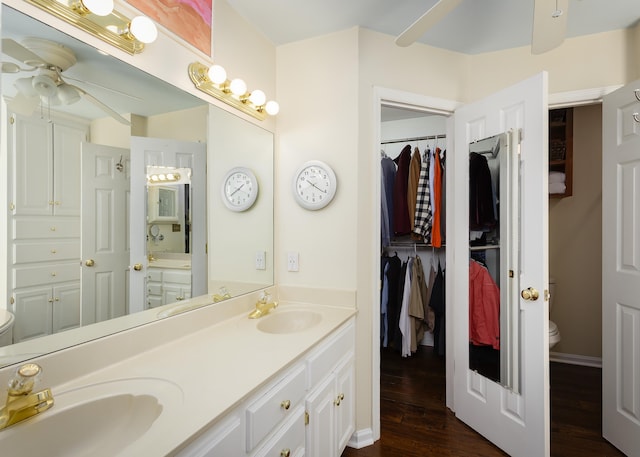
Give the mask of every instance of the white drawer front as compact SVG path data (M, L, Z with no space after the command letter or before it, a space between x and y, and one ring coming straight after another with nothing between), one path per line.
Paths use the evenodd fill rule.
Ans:
M21 267L13 269L13 287L16 288L28 287L43 284L54 284L71 281L80 280L80 268L79 263L68 263L66 264L61 264L45 266Z
M164 270L163 274L163 278L164 282L167 282L190 285L191 281L191 273L192 272L188 271Z
M162 293L162 285L158 283L152 283L148 282L147 285L148 293L151 295L161 295Z
M355 347L355 330L352 322L348 326L342 329L314 351L308 359L309 387L315 386L325 377L328 372L329 374L342 358L346 354Z
M13 238L16 240L46 238L79 238L81 230L80 227L80 220L78 217L62 218L32 217L27 219L22 219L15 218L13 221Z
M162 270L157 269L153 268L148 268L147 271L147 276L149 281L154 281L161 282L162 280L163 274Z
M46 242L24 243L17 243L13 245L14 254L13 257L15 264L38 262L54 262L56 261L80 259L80 241L55 241L51 240Z
M299 405L303 404L306 390L305 383L305 367L301 364L286 374L284 378L263 395L249 405L246 411L247 429L247 451L250 451L262 440L284 419L292 413Z
M291 420L287 422L277 434L261 449L256 453L255 457L281 457L288 454L291 457L302 457L305 453L305 436L304 413L304 408L301 407L294 411Z

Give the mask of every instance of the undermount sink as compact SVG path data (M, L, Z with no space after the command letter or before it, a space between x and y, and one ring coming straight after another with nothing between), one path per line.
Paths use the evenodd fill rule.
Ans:
M0 432L0 448L3 454L16 456L59 455L67 457L78 456L114 456L139 439L164 415L171 414L172 406L182 401L182 391L175 385L165 380L142 378L112 381L85 386L57 394L53 388L54 405L51 409L8 428Z
M308 310L287 310L277 309L270 314L260 319L256 327L261 331L274 334L284 334L300 332L316 325L322 320L321 314L317 312Z

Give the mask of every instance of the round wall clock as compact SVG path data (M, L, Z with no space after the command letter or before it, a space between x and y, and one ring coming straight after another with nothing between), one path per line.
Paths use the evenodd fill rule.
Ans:
M298 169L294 176L293 185L293 193L298 204L304 208L311 210L317 210L323 208L329 204L334 197L337 187L337 181L335 173L330 166L323 162L317 160L313 160L305 163Z
M254 203L258 195L258 183L254 174L250 169L243 167L235 167L227 172L223 180L221 191L222 199L229 210L240 212L249 209Z

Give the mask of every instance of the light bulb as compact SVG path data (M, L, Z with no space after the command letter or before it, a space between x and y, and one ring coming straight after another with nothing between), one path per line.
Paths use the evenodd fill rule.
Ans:
M273 101L268 101L265 106L266 111L269 115L274 116L279 113L279 105L277 102Z
M129 28L130 33L138 40L143 43L148 44L153 42L156 40L158 33L157 29L154 23L148 17L144 16L137 16L132 19Z
M93 14L100 16L106 16L112 13L114 6L114 0L81 0L82 5Z
M237 96L241 96L245 94L247 90L247 86L246 83L241 79L237 78L233 80L232 80L229 87L232 93Z
M266 100L266 96L264 92L260 90L255 90L250 94L249 98L250 102L255 106L261 106L265 104Z
M218 65L214 65L209 68L208 72L208 76L211 81L216 84L222 84L226 81L227 77L226 70L222 66Z

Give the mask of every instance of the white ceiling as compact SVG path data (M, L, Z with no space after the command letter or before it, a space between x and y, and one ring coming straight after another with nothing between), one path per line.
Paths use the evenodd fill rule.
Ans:
M265 35L273 44L280 45L358 26L394 36L398 35L435 4L435 0L226 0L236 11ZM531 39L534 0L463 0L457 8L422 37L419 41L437 47L468 54L474 54L530 45ZM640 19L640 0L569 0L567 15L567 36L572 37L626 28L635 24Z

